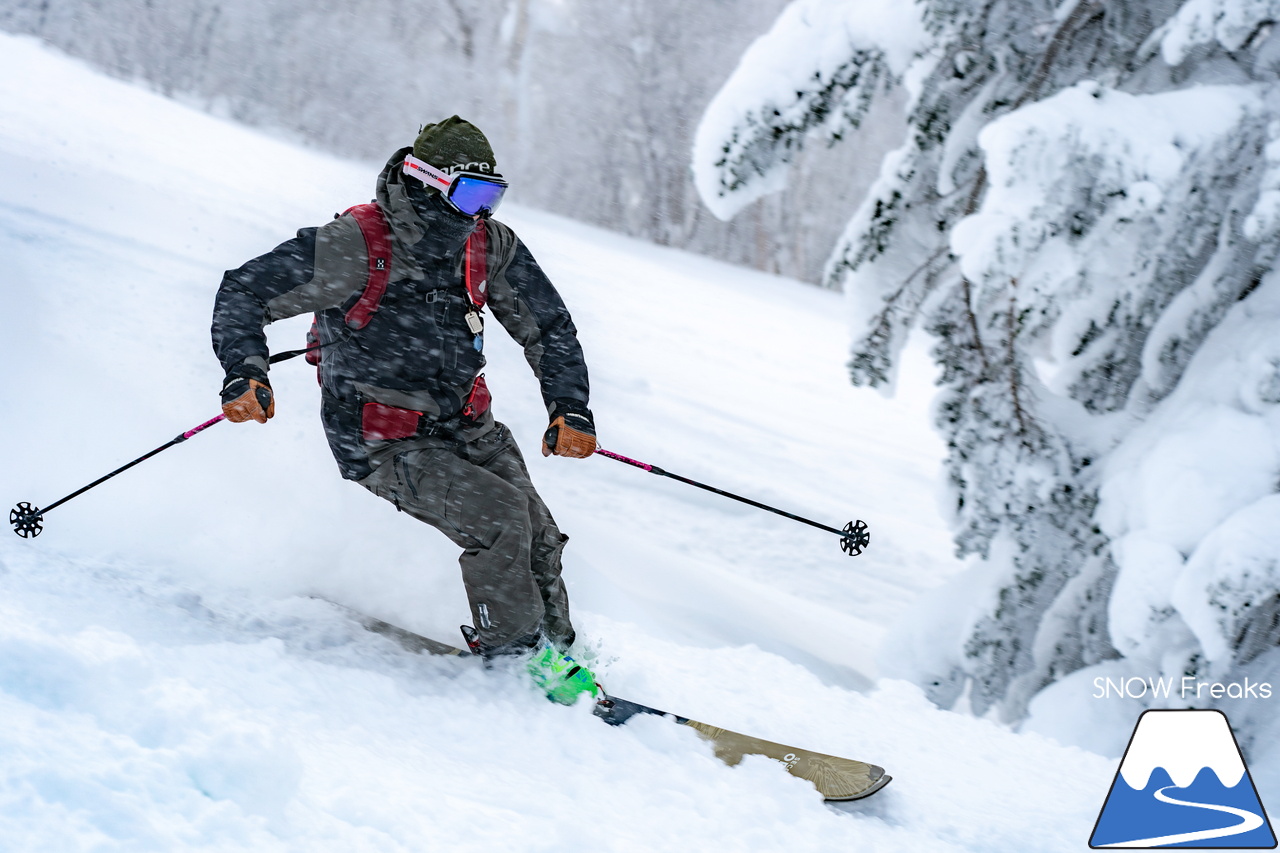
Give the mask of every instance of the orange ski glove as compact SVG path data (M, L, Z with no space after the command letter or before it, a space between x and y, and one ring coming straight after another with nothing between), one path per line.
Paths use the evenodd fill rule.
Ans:
M543 437L542 452L544 456L555 455L573 458L587 458L593 454L597 446L594 423L590 410L581 404L571 401L560 400L555 403L551 422Z
M263 424L274 415L274 404L273 393L264 371L247 365L239 365L229 373L221 393L223 411L229 421L240 423L251 419Z

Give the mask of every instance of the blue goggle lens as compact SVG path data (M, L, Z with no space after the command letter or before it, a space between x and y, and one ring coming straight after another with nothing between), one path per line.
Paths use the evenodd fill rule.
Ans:
M448 198L458 210L467 215L473 216L487 209L491 214L496 210L506 190L505 185L481 178L467 176L463 175L457 179L449 191Z

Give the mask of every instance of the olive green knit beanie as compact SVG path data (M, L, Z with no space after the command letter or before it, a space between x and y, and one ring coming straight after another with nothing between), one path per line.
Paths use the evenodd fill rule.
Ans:
M413 146L413 156L445 172L467 169L493 174L497 172L493 151L485 135L471 123L455 115L443 121L423 126Z

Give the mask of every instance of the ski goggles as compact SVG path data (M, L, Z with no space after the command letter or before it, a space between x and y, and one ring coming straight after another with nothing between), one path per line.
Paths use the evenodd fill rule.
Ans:
M500 176L472 171L461 171L448 174L411 155L407 155L402 168L404 174L413 176L428 186L438 190L449 204L464 215L475 216L485 212L492 214L497 208L509 184Z

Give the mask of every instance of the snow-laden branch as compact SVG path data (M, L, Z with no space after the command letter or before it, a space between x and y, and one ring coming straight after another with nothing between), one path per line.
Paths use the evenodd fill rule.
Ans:
M1261 33L1261 29L1280 21L1280 0L1187 0L1165 26L1154 34L1163 58L1170 65L1180 65L1198 48L1215 42L1230 52L1238 51Z
M822 127L832 139L859 123L878 89L900 78L928 41L916 3L875 0L797 0L786 9L769 32L754 43L707 108L696 133L693 153L694 181L703 200L716 216L727 220L752 201L784 187L787 167L802 147L807 132Z
M976 307L1004 304L1010 279L1020 280L1039 327L1051 331L1042 353L1060 374L1054 390L1067 391L1093 411L1109 411L1123 404L1140 371L1151 393L1162 394L1175 382L1187 359L1168 350L1169 339L1183 340L1183 349L1193 352L1205 332L1192 331L1194 316L1212 315L1208 329L1222 316L1209 306L1233 304L1237 291L1223 295L1219 265L1206 264L1197 281L1195 258L1214 251L1220 242L1221 219L1202 215L1195 202L1205 186L1225 186L1238 171L1237 140L1252 140L1249 126L1264 109L1257 86L1204 86L1139 97L1083 83L1009 114L987 126L978 137L989 169L990 186L980 210L955 226L950 240L964 276L976 285ZM1226 277L1238 292L1242 278L1234 273Z

